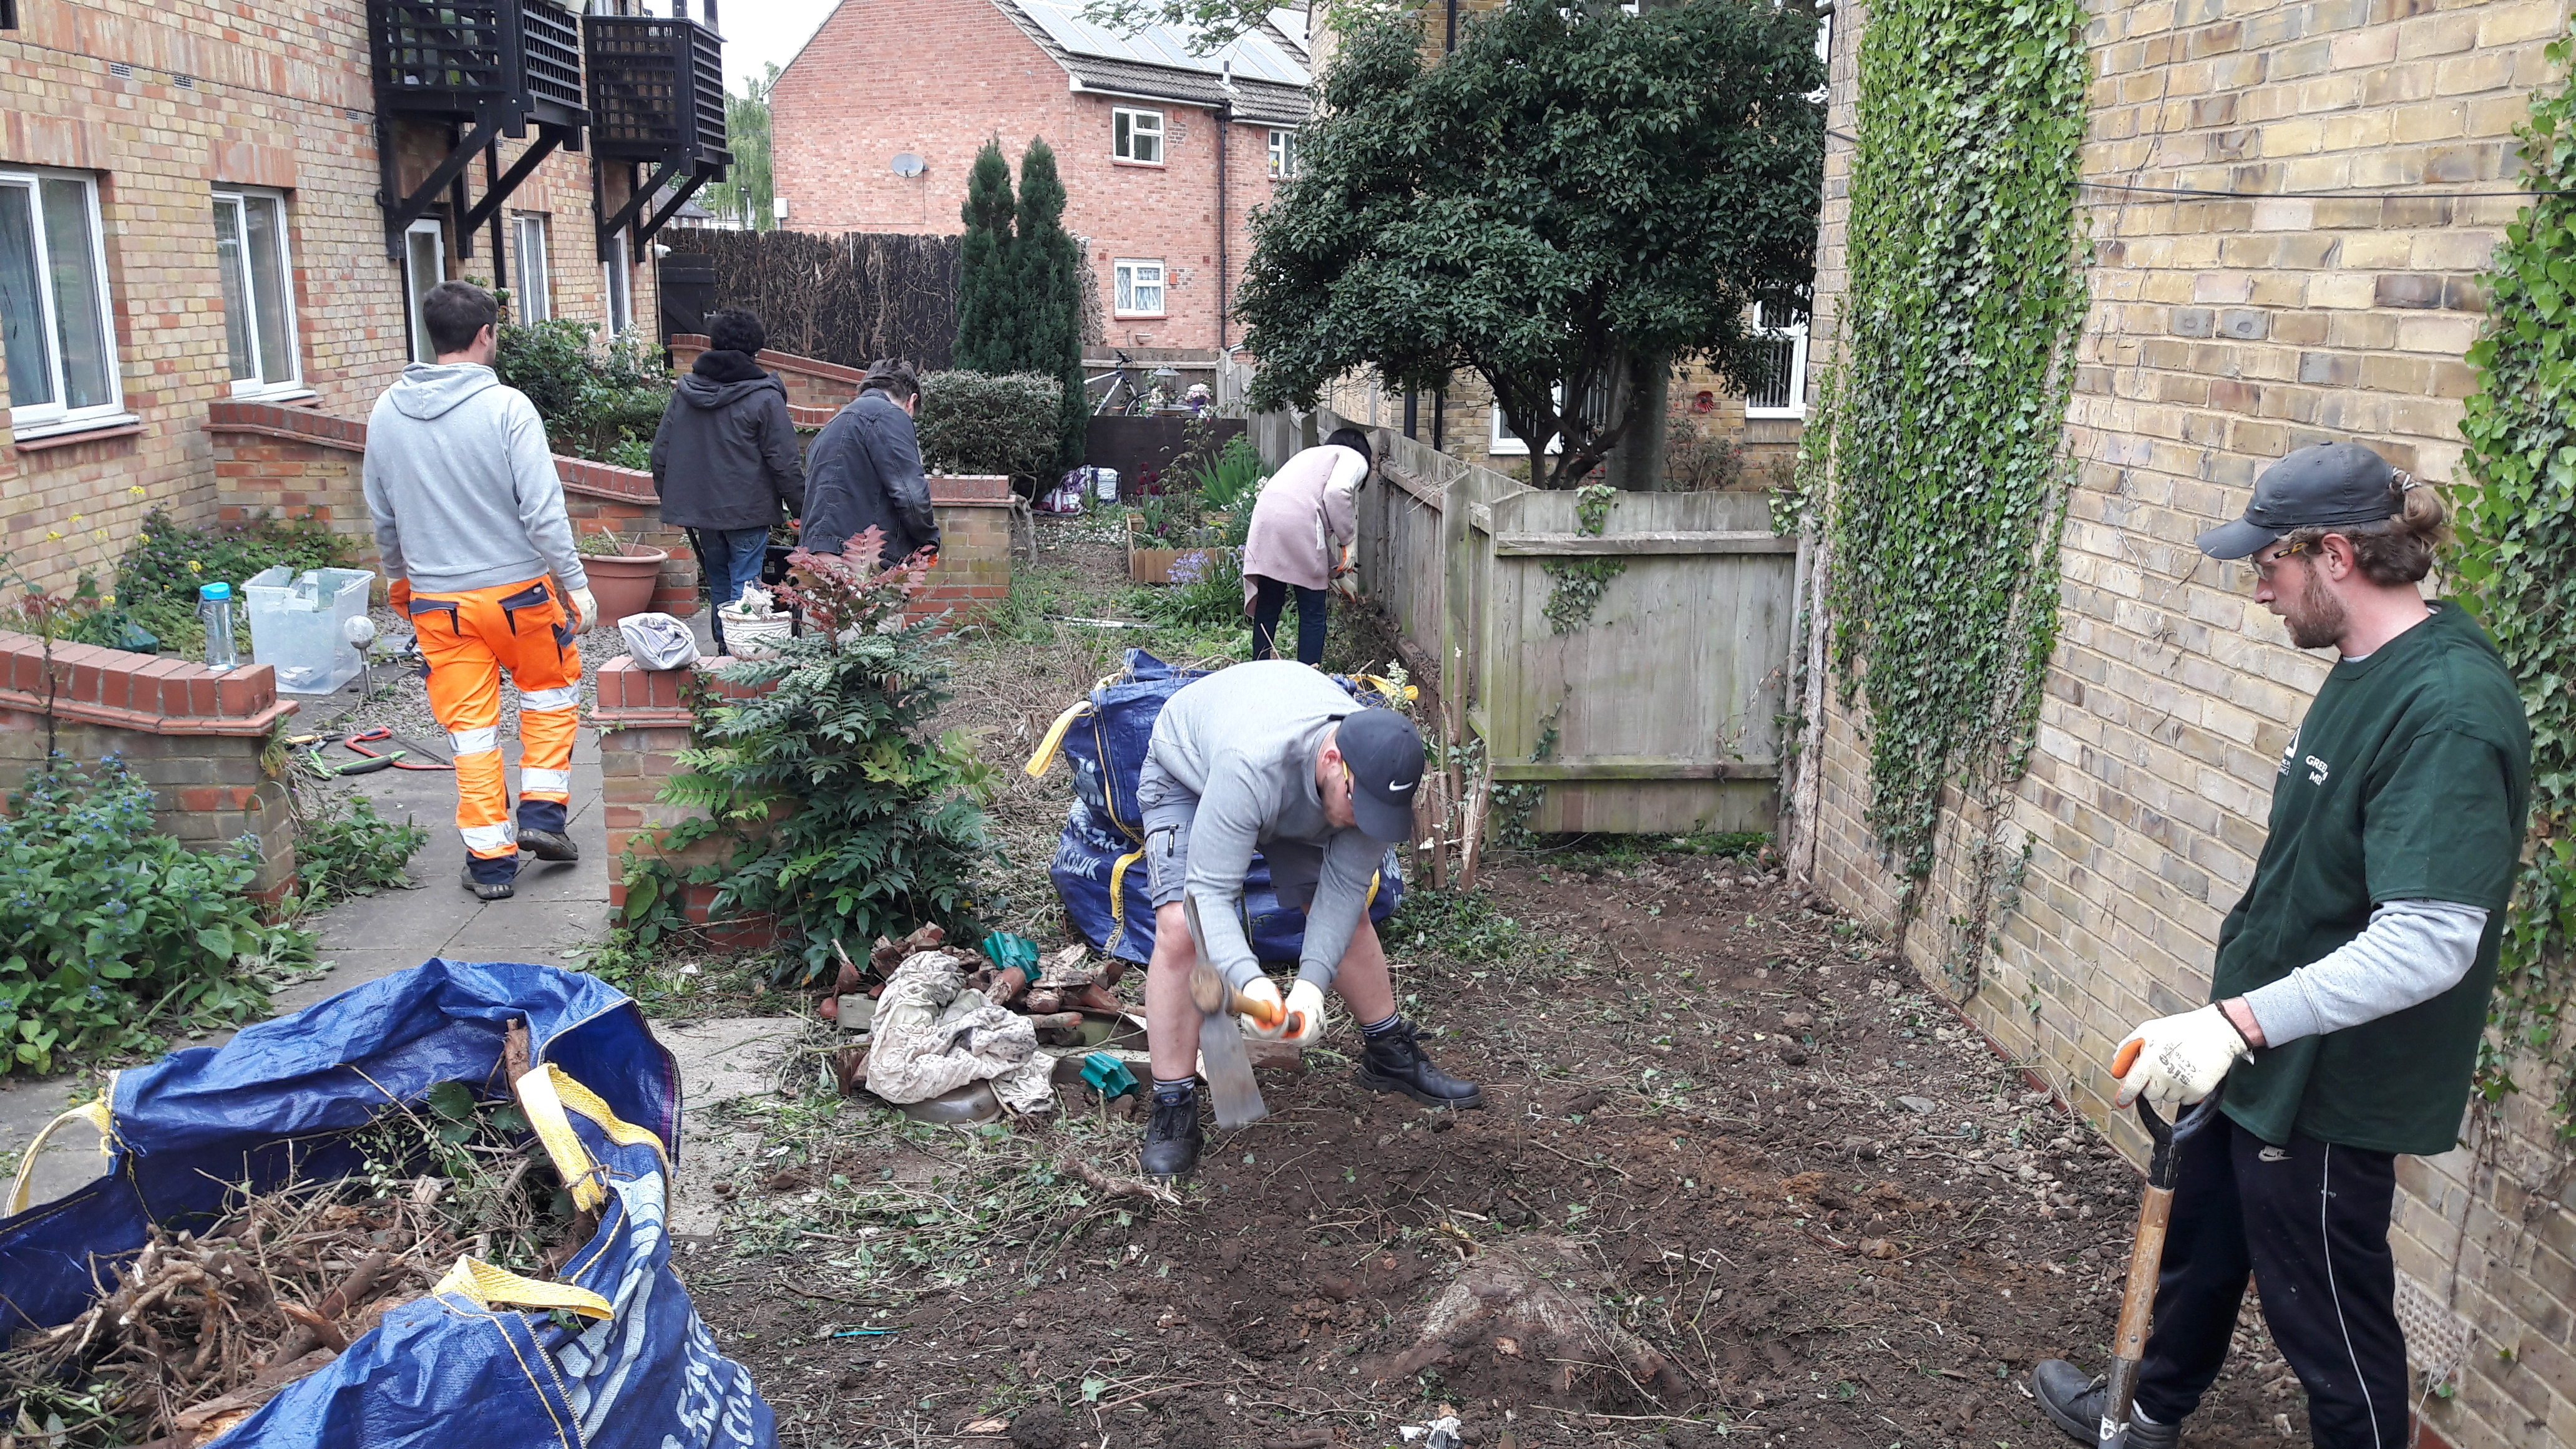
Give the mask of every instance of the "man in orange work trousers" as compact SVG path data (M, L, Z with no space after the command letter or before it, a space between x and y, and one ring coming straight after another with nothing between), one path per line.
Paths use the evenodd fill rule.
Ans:
M540 415L523 394L502 384L492 368L498 307L489 292L452 280L430 290L419 312L437 363L412 363L380 399L370 418L363 483L394 606L410 620L429 666L428 695L433 713L449 733L458 782L457 824L467 851L463 886L485 901L511 897L523 851L539 860L573 862L579 853L566 832L572 751L578 724L580 658L574 639L597 619ZM500 674L505 669L520 693L521 790L514 824L499 743Z

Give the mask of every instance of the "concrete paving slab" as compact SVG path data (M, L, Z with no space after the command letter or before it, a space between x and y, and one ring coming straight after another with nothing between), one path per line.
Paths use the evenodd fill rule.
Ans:
M801 1031L795 1018L759 1017L655 1024L656 1037L672 1052L679 1069L683 1123L683 1151L675 1170L669 1230L675 1238L711 1236L720 1225L723 1202L712 1193L711 1184L726 1178L751 1157L760 1137L752 1131L718 1127L712 1109L732 1099L769 1093L777 1065Z

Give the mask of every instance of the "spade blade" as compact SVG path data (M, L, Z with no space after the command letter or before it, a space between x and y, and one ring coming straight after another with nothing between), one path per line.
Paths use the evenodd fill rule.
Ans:
M1256 1081L1239 1025L1229 1013L1202 1017L1199 1042L1202 1070L1206 1076L1218 1125L1229 1130L1245 1126L1268 1115Z

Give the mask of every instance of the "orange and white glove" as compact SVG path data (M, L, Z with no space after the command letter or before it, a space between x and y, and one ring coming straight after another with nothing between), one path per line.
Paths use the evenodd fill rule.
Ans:
M2236 1062L2253 1051L2247 1039L2215 1003L2187 1013L2150 1020L2135 1028L2118 1050L2112 1067L2119 1080L2115 1104L2123 1109L2142 1095L2159 1108L2197 1103L2214 1091Z
M1292 984L1286 998L1290 1028L1283 1037L1301 1051L1319 1039L1325 1026L1325 1005L1321 989L1311 982L1301 978Z
M1267 1040L1277 1040L1282 1034L1286 1024L1286 1009L1276 982L1264 975L1241 989L1238 994L1263 1008L1257 1012L1245 1012L1239 1019L1246 1034Z

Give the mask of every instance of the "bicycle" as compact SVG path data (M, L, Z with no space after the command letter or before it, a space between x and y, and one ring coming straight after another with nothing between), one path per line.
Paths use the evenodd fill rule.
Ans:
M1113 406L1123 390L1129 399L1124 407L1116 409L1115 415L1137 416L1144 406L1144 394L1137 388L1129 370L1133 360L1122 350L1113 350L1118 365L1111 371L1084 379L1086 389L1105 380L1111 383L1092 410L1094 416L1113 415Z

